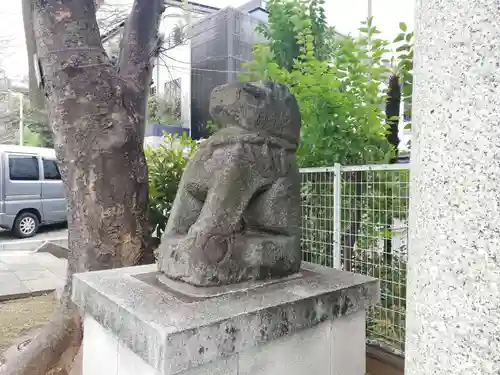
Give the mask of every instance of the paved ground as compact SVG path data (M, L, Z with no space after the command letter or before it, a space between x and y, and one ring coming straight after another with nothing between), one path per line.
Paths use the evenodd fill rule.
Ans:
M0 252L0 300L5 300L17 298L21 298L53 291L63 287L66 274L66 260L56 257L49 253L41 253L14 251Z

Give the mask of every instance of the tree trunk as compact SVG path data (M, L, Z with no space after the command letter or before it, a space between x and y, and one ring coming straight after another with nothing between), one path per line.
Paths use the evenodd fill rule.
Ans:
M395 158L391 160L391 164L397 161L398 150L398 146L400 141L399 136L399 122L401 99L401 88L399 82L399 77L396 75L392 75L389 80L386 105L385 111L387 120L388 131L387 135L387 139L392 146L394 147L395 151ZM394 119L397 117L399 119Z
M29 93L30 103L32 107L40 109L44 107L45 103L43 94L39 88L37 77L35 70L36 39L34 34L33 13L34 0L22 0L22 8L25 37L28 61L29 77Z
M148 186L147 169L143 149L145 111L151 76L151 61L154 56L159 22L164 6L162 0L136 0L127 23L118 71L110 62L101 44L93 0L32 0L32 18L25 14L25 19L33 19L37 55L39 59L50 122L54 132L56 153L60 163L68 201L69 254L67 284L61 301L63 309L16 360L9 362L0 369L0 374L44 374L56 364L62 354L72 347L77 349L80 344L81 330L78 313L71 304L72 275L76 273L134 265L153 260L151 254L146 254L148 230L147 226Z
M401 99L401 88L399 82L399 77L396 75L392 75L389 81L388 98L386 104L386 113L388 128L387 138L395 150L395 156L389 163L393 164L397 162L399 140L399 129L398 127L399 123ZM383 256L385 264L390 265L392 261L392 236L391 227L393 220L392 215L388 215L387 219L386 232L384 235L384 249ZM397 116L398 120L394 120Z

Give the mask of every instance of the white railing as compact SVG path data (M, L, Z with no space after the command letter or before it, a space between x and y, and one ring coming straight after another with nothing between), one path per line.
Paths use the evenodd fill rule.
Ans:
M406 294L406 262L407 258L409 178L410 164L392 164L390 165L336 166L321 168L301 168L302 186L302 248L304 260L321 264L378 278L381 284L381 303L369 311L367 326L367 337L369 341L379 344L399 354L404 353Z

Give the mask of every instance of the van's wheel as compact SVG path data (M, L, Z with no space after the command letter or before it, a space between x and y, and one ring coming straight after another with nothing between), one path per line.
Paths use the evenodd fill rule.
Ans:
M23 212L18 215L15 221L12 231L15 236L21 238L26 238L34 236L38 231L39 226L39 222L38 218L34 213L28 212Z

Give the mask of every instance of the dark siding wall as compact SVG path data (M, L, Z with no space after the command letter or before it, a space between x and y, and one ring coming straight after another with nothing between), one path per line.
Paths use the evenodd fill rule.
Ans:
M207 121L211 120L208 110L209 106L210 93L216 86L238 80L238 72L242 71L241 63L252 59L252 48L255 43L264 41L263 37L254 32L259 21L255 18L230 6L204 19L193 26L191 33L191 64L192 69L191 92L191 120L192 136L196 139L205 136L205 129Z

